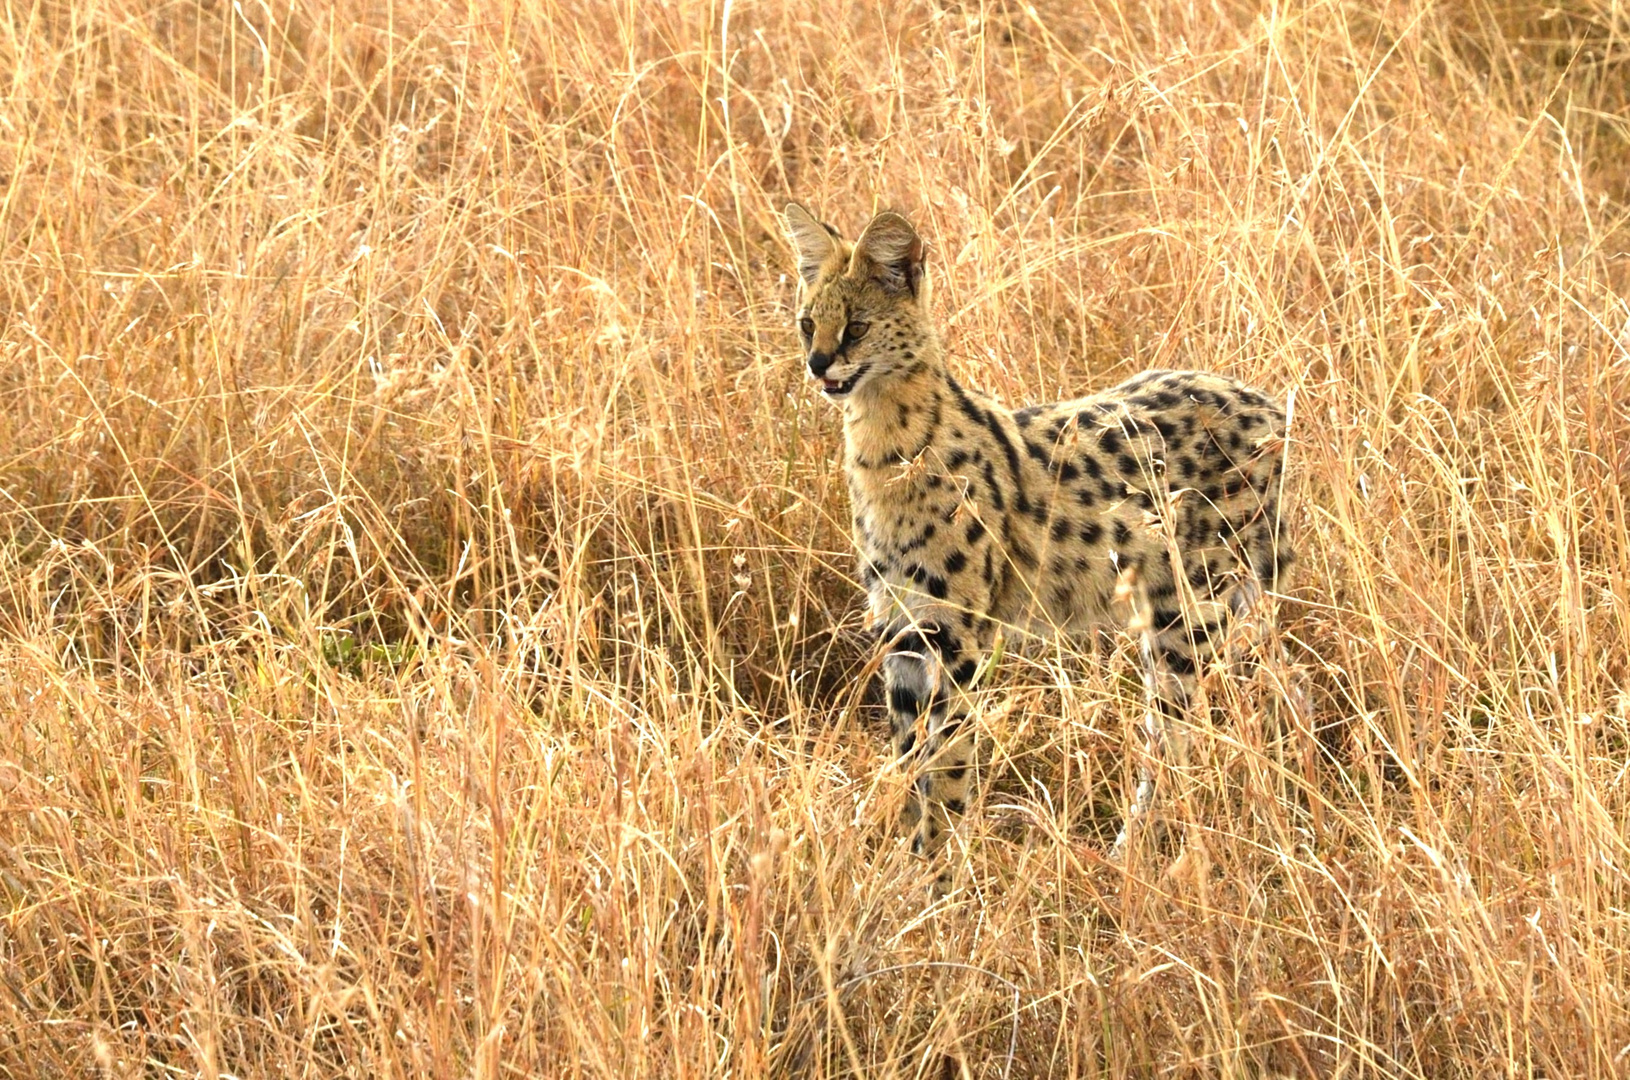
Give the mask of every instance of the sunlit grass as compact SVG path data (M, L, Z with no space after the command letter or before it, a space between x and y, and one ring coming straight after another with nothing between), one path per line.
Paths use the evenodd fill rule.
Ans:
M1623 5L1062 2L1039 5L655 4L227 4L73 0L0 14L0 832L0 1074L63 1076L1616 1076L1630 1059L1630 849L1630 324L1623 199L1630 183L1630 26ZM929 240L935 302L957 376L1017 404L1088 392L1149 366L1217 368L1291 398L1297 580L1281 606L1283 636L1314 701L1310 723L1283 725L1267 687L1215 682L1224 722L1198 735L1188 777L1168 776L1167 840L1105 865L1135 765L1141 702L1126 642L1006 652L982 729L984 799L958 837L959 890L940 902L886 827L905 793L875 713L833 413L801 379L788 315L792 266L776 213L795 197L851 233L885 204L910 212Z

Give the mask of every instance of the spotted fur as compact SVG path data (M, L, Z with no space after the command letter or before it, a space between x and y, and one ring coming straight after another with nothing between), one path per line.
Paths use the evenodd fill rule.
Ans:
M1222 647L1232 621L1277 583L1290 558L1278 509L1286 419L1284 410L1265 394L1228 377L1195 371L1151 371L1090 397L1011 411L950 376L928 310L924 243L904 216L878 214L852 245L796 203L785 217L799 260L798 326L810 375L843 411L846 469L861 576L886 649L882 666L895 749L915 776L908 820L917 850L932 850L969 801L974 686L998 628L1076 633L1110 625L1137 631L1149 706L1144 726L1151 756L1159 753L1169 727L1196 699L1197 676ZM1134 822L1150 803L1154 775L1145 768L1127 818Z

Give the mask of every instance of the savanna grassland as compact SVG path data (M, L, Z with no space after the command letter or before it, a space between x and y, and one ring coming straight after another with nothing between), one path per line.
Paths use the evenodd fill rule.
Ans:
M1630 10L1620 0L1248 3L1243 0L711 3L18 0L0 19L0 1077L1610 1077L1630 1069L1630 307ZM958 837L956 890L939 900L888 827L907 784L888 756L848 539L838 417L801 373L780 206L801 199L851 234L882 206L910 212L929 241L933 295L954 372L1012 404L1088 393L1151 366L1215 368L1292 400L1290 518L1301 560L1281 605L1282 639L1311 711L1275 709L1273 686L1213 676L1218 714L1162 808L1166 827L1117 866L1103 861L1137 767L1142 704L1129 639L1006 651L982 729L984 796Z

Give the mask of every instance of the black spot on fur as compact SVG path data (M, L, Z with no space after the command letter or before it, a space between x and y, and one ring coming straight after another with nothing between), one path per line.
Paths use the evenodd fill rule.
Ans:
M1089 521L1082 524L1080 528L1080 537L1083 543L1090 545L1096 545L1101 541L1103 534L1103 529L1100 523L1093 521Z
M1189 627L1188 634L1196 646L1209 645L1221 632L1223 628L1221 621L1213 620L1196 627Z
M888 702L890 711L898 716L915 718L918 714L920 706L920 700L911 688L903 685L896 685L889 688L888 695Z
M1123 546L1129 543L1132 537L1131 531L1129 527L1124 521L1116 520L1113 526L1113 535L1114 543L1119 546Z
M900 633L889 650L893 653L910 653L920 655L935 653L942 655L955 653L957 641L954 631L946 628L930 625L921 629L913 628Z
M997 483L993 465L987 461L984 465L983 471L988 491L992 502L999 513L1006 510L1006 501Z
M972 545L977 543L984 535L986 530L984 524L979 519L975 518L970 521L967 529L965 539L967 544Z
M1159 577L1153 580L1146 581L1144 585L1144 598L1153 605L1176 597L1177 593L1174 581L1163 572Z
M929 652L928 641L920 631L915 629L898 632L890 647L890 653L902 653L925 654Z
M1166 670L1179 675L1192 675L1196 669L1193 659L1176 649L1166 648L1158 651L1156 655L1156 660L1159 666Z
M945 573L949 576L954 576L958 574L965 568L967 560L963 552L957 551L947 558L945 566Z
M960 411L973 423L983 426L986 422L984 411L969 397L964 389L954 380L950 380L949 385L954 399Z
M986 426L995 440L1002 448L1014 486L1015 504L1020 510L1026 509L1029 501L1023 486L1019 452L993 412L986 412L982 414ZM970 400L967 406L977 414L979 410Z

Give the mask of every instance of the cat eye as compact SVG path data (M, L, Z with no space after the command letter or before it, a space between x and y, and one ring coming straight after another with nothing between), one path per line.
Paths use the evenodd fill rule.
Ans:
M845 331L845 339L849 341L856 341L863 337L869 329L869 323L862 321L854 321L847 324Z
M812 337L815 327L813 319L807 316L799 319L799 327L802 333L807 337Z

